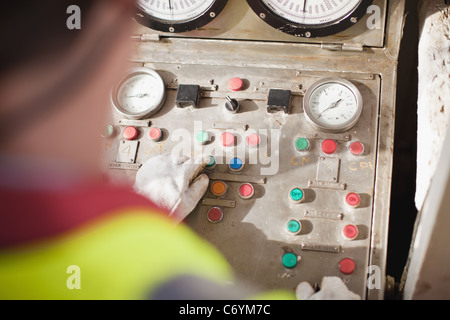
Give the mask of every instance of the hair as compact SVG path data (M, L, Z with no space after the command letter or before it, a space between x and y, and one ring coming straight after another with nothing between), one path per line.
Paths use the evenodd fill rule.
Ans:
M26 67L30 65L48 65L66 56L75 44L84 31L89 32L88 28L70 30L67 26L67 21L71 13L67 13L68 6L78 5L83 17L88 16L99 2L111 3L111 0L3 0L0 4L0 26L1 30L0 45L0 80L7 80L8 75L20 67ZM110 46L115 40L116 35L123 26L123 19L116 19L113 25L105 30L94 44L85 57L72 66L54 87L43 92L37 97L23 104L9 108L8 112L0 116L0 144L9 138L14 127L23 127L39 118L44 116L56 108L60 100L90 77L97 63L102 60ZM125 6L122 14L126 17L131 17L131 10L134 6L134 0L115 0Z
M84 30L69 30L66 23L69 16L66 11L70 5L75 5L79 6L83 15L87 14L90 10L99 0L23 0L19 1L15 0L2 0L0 3L0 43L2 48L0 51L0 77L4 76L19 66L41 61L44 59L48 61L63 56L75 42Z

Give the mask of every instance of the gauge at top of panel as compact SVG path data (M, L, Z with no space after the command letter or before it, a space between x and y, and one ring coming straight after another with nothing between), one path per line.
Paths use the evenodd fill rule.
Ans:
M197 29L209 23L222 11L228 0L138 0L137 11L135 17L137 21L143 25L155 30L173 33L178 33L190 31Z
M342 31L357 23L366 13L368 8L373 2L373 0L246 0L252 9L260 18L273 27L283 32L299 37L322 37L332 35Z

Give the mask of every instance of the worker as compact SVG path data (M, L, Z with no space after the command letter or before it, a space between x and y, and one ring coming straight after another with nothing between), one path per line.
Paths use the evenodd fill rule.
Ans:
M128 66L126 62L130 51L131 16L136 3L130 0L75 0L1 1L0 102L0 299L227 299L262 298L295 299L295 291L276 291L263 293L229 284L234 282L232 268L216 249L180 222L192 211L208 186L208 177L200 173L210 158L173 157L169 154L151 158L138 173L134 189L106 184L99 170L101 147L98 131L105 120L110 107L108 99L110 90ZM309 284L304 283L298 287L297 296L304 299L360 298L348 290L339 278L324 278L321 291L316 293ZM81 21L69 21L79 13Z

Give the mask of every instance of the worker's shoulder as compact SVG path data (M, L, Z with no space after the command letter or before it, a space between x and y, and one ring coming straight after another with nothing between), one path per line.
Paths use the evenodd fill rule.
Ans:
M159 214L164 212L148 200L132 192L131 188L125 187L113 187L101 184L85 184L74 187L54 189L31 189L27 190L9 189L4 188L0 189L0 200L4 214L0 214L0 248L30 243L65 233L91 223L99 219L105 218L126 210L137 209L143 210L150 214Z
M30 229L48 228L44 231L34 231L33 238L27 237L25 242L11 242L9 246L0 248L0 283L6 288L22 287L29 289L21 291L19 296L27 292L46 292L49 297L82 298L143 298L164 281L185 274L214 279L231 279L231 270L222 255L210 244L196 235L191 229L182 224L177 225L160 209L125 192L106 188L77 191L78 195L40 196L31 201L40 206L54 207L48 210L38 209L42 221L34 220ZM82 275L83 290L68 290L60 288L68 276L65 270L74 266L79 269ZM0 232L0 240L8 240L7 236L16 237L22 235L25 227L20 225L30 225L26 221L19 219L8 223L14 228L7 233ZM96 211L103 214L86 214L83 209L90 210L90 206L96 207ZM82 220L71 217L73 211L85 216ZM22 219L31 215L19 210ZM53 224L52 228L45 226L46 222ZM67 209L68 204L64 202L69 200L73 201ZM126 201L122 198L127 196L131 197ZM54 288L47 283L55 283ZM82 196L89 192L88 198ZM13 279L25 279L18 282ZM115 197L122 197L117 202ZM0 225L3 232L5 227Z

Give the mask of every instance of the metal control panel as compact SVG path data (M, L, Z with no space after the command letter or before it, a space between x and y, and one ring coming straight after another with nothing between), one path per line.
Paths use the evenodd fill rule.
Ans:
M111 180L132 183L139 167L150 157L168 152L193 156L201 153L210 155L210 162L204 171L211 178L208 190L186 222L200 235L217 247L231 264L238 278L252 282L264 289L293 288L302 280L319 285L323 276L340 276L351 290L366 298L382 298L385 290L385 265L395 102L395 68L403 16L403 2L389 5L382 3L387 13L385 36L386 42L383 48L368 48L360 52L331 51L313 44L279 42L191 38L185 36L165 37L163 32L156 38L142 34L136 38L133 62L134 66L113 91L114 110L109 123L105 128L105 160ZM380 273L375 278L370 278L373 270ZM229 2L224 10L233 10Z

